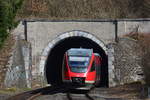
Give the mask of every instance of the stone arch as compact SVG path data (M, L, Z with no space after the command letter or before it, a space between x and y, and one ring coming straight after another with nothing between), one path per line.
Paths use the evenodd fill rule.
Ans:
M39 70L40 68L39 72L40 70L40 75L42 76L44 81L48 80L47 79L46 74L46 66L48 58L49 55L54 47L58 44L59 44L60 41L70 38L75 37L85 38L90 40L101 47L104 51L107 56L108 50L105 44L103 43L105 42L103 42L94 35L88 32L77 30L72 30L74 31L70 31L63 33L55 38L55 39L50 42L49 43L45 49L44 50L41 56ZM107 65L110 66L110 64Z

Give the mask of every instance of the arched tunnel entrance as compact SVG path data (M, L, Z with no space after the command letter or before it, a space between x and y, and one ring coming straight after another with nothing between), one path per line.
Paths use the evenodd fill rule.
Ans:
M61 70L62 66L62 63L64 54L68 49L73 48L81 48L79 47L86 48L93 48L94 53L99 53L101 55L102 59L101 77L101 82L100 86L108 86L108 58L105 51L104 51L102 47L91 39L85 37L77 36L71 36L73 37L68 37L57 42L53 47L49 53L45 66L45 67L47 82L52 85L61 84L62 82L62 68Z

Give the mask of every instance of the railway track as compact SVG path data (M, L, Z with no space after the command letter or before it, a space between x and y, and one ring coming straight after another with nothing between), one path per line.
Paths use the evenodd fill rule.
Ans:
M87 93L86 94L82 94L82 97L81 95L75 96L69 93L67 93L67 99L70 100L96 100L94 98Z
M63 84L64 85L56 86L52 86L41 88L35 90L29 91L22 93L19 94L11 97L6 100L49 100L53 99L52 100L54 100L53 97L54 94L56 96L57 92L58 93L57 97L58 95L59 97L63 99L61 100L98 100L94 97L96 96L90 95L89 96L90 91L94 89L94 87L89 90L79 90L75 88L78 88L78 86L71 85L67 85ZM53 96L50 98L52 99L49 98L47 99L43 97L47 95L48 96ZM98 97L102 100L108 100L106 99L101 98L103 97ZM62 94L59 94L60 92Z
M80 87L76 86L63 84L59 86L51 86L34 90L22 93L19 94L11 97L6 100L142 100L140 99L141 87L140 89L141 85L139 84L134 84L123 86L116 87L112 88L96 88L94 87L89 90L82 90L76 89Z

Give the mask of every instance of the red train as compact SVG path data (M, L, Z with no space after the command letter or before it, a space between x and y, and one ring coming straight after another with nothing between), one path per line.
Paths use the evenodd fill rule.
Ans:
M63 72L62 76L63 82L79 84L80 85L95 84L95 85L99 84L100 80L100 76L101 62L102 60L99 54L97 53L93 53L93 50L91 49L76 48L72 48L70 49L65 53L63 61L62 74Z

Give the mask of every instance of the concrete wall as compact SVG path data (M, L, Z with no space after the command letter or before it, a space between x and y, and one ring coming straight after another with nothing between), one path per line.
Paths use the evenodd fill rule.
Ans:
M75 30L79 30L88 32L93 34L106 44L108 44L114 42L115 42L115 26L114 22L93 22L55 22L46 22L37 21L33 22L27 22L27 31L28 35L27 37L29 42L31 42L33 51L32 54L33 57L41 54L43 50L48 44L50 42L56 38L59 35L69 31ZM150 21L133 21L127 20L129 21L118 21L118 27L117 32L118 30L118 36L122 36L126 34L137 30L137 31L141 32L146 33L150 32ZM19 24L18 28L12 33L17 35L21 34L23 38L24 32L24 26L21 24Z
M128 33L135 31L142 33L150 33L150 21L121 21L119 22L118 23L118 36L122 36Z
M101 23L87 22L29 22L27 23L28 29L28 41L29 41L33 44L32 47L32 48L34 52L32 53L34 57L34 55L41 54L43 49L47 46L49 42L50 42L54 39L59 35L69 31L75 30L79 30L88 32L93 34L97 37L102 41L107 44L111 42L114 42L115 35L115 31L113 23L109 23L105 22Z

